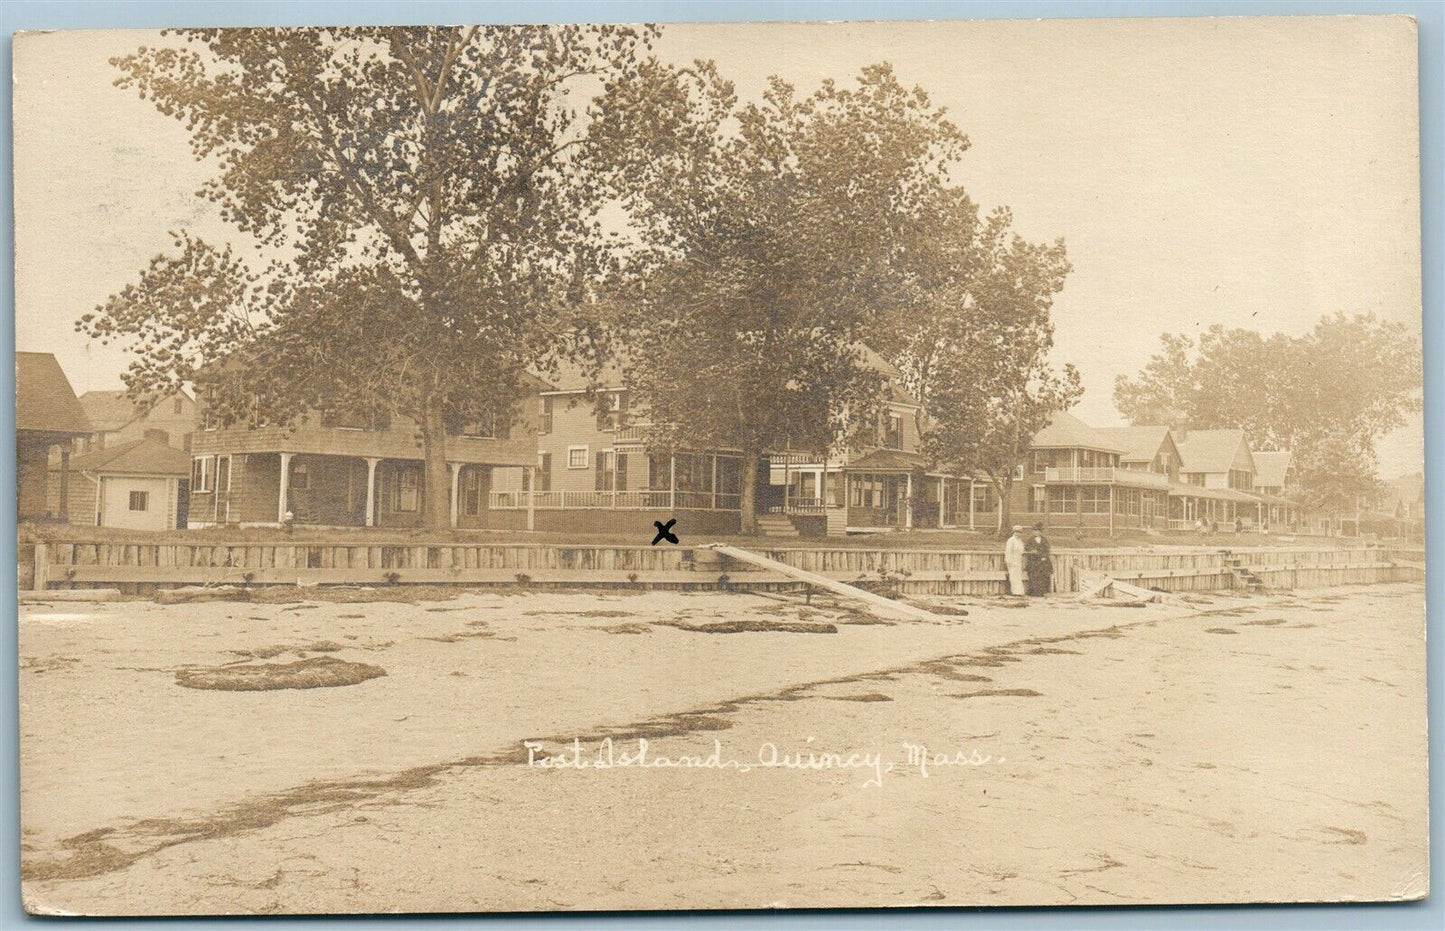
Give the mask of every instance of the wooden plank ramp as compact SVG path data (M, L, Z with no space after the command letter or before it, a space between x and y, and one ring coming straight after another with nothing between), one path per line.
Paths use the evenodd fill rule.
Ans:
M807 570L803 570L735 546L713 543L706 547L724 556L753 565L765 570L782 574L797 581L864 603L876 614L897 619L935 621L953 620L918 607L888 598Z

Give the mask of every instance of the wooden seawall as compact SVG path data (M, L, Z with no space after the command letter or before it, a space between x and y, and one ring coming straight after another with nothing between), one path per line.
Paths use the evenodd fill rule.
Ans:
M76 543L52 542L22 546L22 559L33 549L21 587L41 591L52 588L119 587L134 591L177 585L419 584L646 587L670 588L793 587L798 583L781 573L762 570L699 547L672 547L470 543L364 542L347 543L239 542L136 542ZM994 552L917 549L873 549L759 545L754 553L836 580L901 594L989 595L1005 592L1003 556ZM1054 591L1077 591L1079 572L1097 573L1167 591L1217 590L1238 587L1228 549L1199 547L1152 551L1132 549L1054 550ZM1370 548L1251 547L1232 551L1269 587L1284 588L1417 580L1423 578L1423 552L1417 548Z

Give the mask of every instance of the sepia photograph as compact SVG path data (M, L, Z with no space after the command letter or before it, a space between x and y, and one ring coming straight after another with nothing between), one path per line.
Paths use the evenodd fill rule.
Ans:
M20 872L25 911L44 916L186 916L1415 902L1429 896L1420 112L1417 21L1405 15L1271 17L123 29L17 32L13 40Z

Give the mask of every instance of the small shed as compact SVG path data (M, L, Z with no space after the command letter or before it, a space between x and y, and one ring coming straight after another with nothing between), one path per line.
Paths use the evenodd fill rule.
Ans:
M186 527L186 507L191 461L187 453L148 437L78 456L71 460L70 467L76 478L71 487L86 496L83 502L72 496L70 506L73 521L84 520L81 504L85 505L92 521L99 526L141 530L163 530Z

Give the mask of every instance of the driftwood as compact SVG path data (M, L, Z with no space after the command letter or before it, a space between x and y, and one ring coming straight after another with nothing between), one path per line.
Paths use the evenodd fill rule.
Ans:
M120 589L108 588L92 589L49 590L41 591L23 591L18 593L19 603L36 602L107 602L120 600L121 594Z
M711 544L708 548L725 556L782 574L817 588L829 591L841 596L863 602L876 614L897 619L935 621L945 620L940 616L927 610L882 596L819 574L800 569L738 547L721 544Z
M1081 573L1079 575L1080 593L1083 598L1112 597L1123 597L1138 601L1165 601L1165 593L1148 589L1098 573Z

